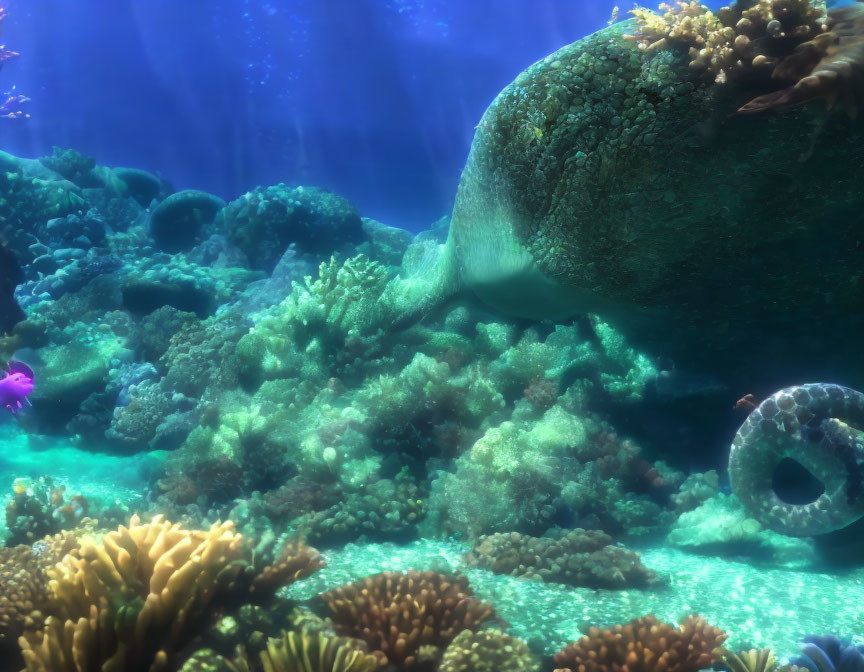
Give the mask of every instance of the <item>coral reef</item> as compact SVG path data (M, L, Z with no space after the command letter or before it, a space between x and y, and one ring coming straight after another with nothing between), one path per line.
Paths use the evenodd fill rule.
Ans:
M480 537L466 560L469 565L490 569L497 573L587 587L605 588L643 587L654 580L654 575L641 562L639 555L632 551L612 544L612 538L600 531L575 529L564 534L559 538L539 538L513 533L497 534Z
M607 630L591 627L589 633L557 654L554 659L559 672L694 672L711 667L719 654L718 649L726 638L726 634L718 628L710 626L699 616L690 615L683 619L678 627L664 623L650 615Z
M859 290L850 279L859 276L862 260L852 254L859 224L849 221L836 228L832 210L861 207L849 174L837 165L860 165L859 149L848 142L861 131L836 115L826 118L816 105L788 114L728 118L755 97L808 81L818 64L798 58L826 37L835 21L840 45L822 79L843 91L857 87L861 29L851 16L862 13L860 7L825 9L824 3L801 0L745 0L715 15L694 2L679 2L654 15L638 9L639 19L617 23L562 48L531 65L498 94L478 125L454 204L448 242L421 265L421 272L401 283L405 311L421 313L463 287L500 312L524 317L558 319L594 310L607 319L627 313L626 335L642 346L672 357L683 370L698 366L729 384L744 385L805 361L808 324L824 317L823 292L832 294L829 320L836 335L859 323ZM741 60L743 75L719 86L707 66L726 72L724 58L705 53L711 32L752 51L752 56L732 56L732 71ZM839 368L856 355L838 338L819 339L819 351ZM751 337L755 333L784 333L783 365L766 345ZM795 71L787 80L772 79L771 61ZM712 202L711 194L734 194L745 183L748 196ZM701 74L689 65L695 59L707 59ZM743 278L743 286L730 292L730 278ZM809 203L801 193L818 193L824 197ZM836 99L854 101L858 94L837 93ZM638 31L647 47L661 41L655 49L639 49ZM818 83L817 95L834 97ZM831 225L831 242L820 236ZM790 220L799 225L793 234L787 225Z
M365 641L373 652L381 651L391 663L410 665L424 646L446 647L461 631L477 629L483 622L495 617L491 606L472 597L467 580L462 577L448 576L431 572L409 572L405 573L385 572L327 592L323 596L337 628L346 635L357 637Z
M0 335L11 331L13 327L26 317L15 299L14 293L16 286L22 281L24 277L15 255L0 242L0 281Z
M731 79L760 77L768 82L787 79L794 62L800 68L803 53L818 49L832 40L822 37L828 30L827 9L824 2L804 0L745 0L719 9L716 14L707 7L696 2L677 2L673 5L661 5L661 15L642 8L632 10L640 28L635 36L641 48L649 51L664 48L687 50L691 71L708 73L718 84L725 84ZM815 55L808 53L808 61ZM819 60L817 55L810 65Z

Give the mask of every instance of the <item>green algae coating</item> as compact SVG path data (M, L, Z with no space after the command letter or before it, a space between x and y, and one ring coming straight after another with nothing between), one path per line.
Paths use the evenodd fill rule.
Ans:
M457 543L423 540L401 548L390 544L353 545L323 554L328 565L311 577L292 586L286 594L293 599L307 599L336 586L381 571L410 569L464 572L477 596L492 603L501 617L509 624L508 632L529 641L533 648L550 655L582 634L591 625L609 626L652 613L662 620L675 622L686 613L701 613L710 624L721 627L729 634L728 648L773 647L781 659L797 654L799 639L808 634L831 632L845 637L860 633L861 618L860 605L864 595L864 568L842 575L760 568L722 558L694 556L673 549L659 548L641 552L644 564L659 575L665 583L654 589L613 591L576 588L496 575L486 570L468 569L460 559L470 549Z

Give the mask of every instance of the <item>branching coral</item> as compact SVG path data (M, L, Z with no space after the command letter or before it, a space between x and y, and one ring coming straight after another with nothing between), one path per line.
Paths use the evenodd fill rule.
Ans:
M266 650L261 653L261 662L264 672L371 672L382 665L382 658L367 653L362 641L331 636L321 632L302 631L286 631L281 638L272 638L268 641Z
M644 567L638 554L632 551L612 544L612 538L600 531L576 529L557 539L532 537L513 532L480 537L466 560L471 565L490 569L496 573L563 583L571 585L605 588L622 588L630 586L644 586L654 579L653 573Z
M717 650L726 638L726 634L718 628L708 625L700 616L692 615L685 617L678 628L659 621L652 614L623 625L619 625L607 630L591 627L587 635L555 655L555 662L558 667L557 672L695 672L710 667L719 655Z
M476 629L481 623L495 617L491 606L472 597L466 578L426 572L384 572L332 590L323 595L335 623L345 634L363 639L373 651L383 652L391 663L409 665L413 663L421 646L428 645L444 648L460 631Z
M274 589L315 571L322 563L315 550L297 546L273 568L256 568L252 553L230 522L213 525L209 531L187 531L158 517L146 525L134 516L130 525L107 534L100 540L82 540L79 548L50 571L54 614L47 619L44 634L20 639L28 672L101 672L169 669L175 654L216 609L230 605L235 600L263 599Z
M238 351L246 378L259 383L263 380L293 376L321 378L330 375L355 375L369 362L383 355L384 337L382 329L387 323L386 307L379 299L389 279L388 268L359 255L340 264L334 259L320 265L318 279L306 278L304 284L293 283L293 291L283 302L265 312L239 344Z

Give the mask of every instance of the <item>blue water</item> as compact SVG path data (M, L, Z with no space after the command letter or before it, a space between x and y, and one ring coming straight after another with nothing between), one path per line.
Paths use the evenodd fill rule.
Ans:
M313 184L339 191L368 216L418 231L448 211L476 124L491 99L526 65L606 24L616 2L564 0L291 0L255 1L97 0L55 1L11 0L5 33L8 46L24 55L3 71L3 86L15 84L32 98L28 125L0 125L0 146L14 154L32 156L49 154L52 145L73 147L109 165L129 165L163 172L179 188L201 188L229 199L257 185L280 182Z

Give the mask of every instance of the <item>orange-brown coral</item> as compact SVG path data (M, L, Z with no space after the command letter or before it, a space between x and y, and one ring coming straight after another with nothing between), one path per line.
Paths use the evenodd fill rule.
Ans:
M150 523L142 523L134 516L129 526L104 535L103 539L82 539L78 548L49 572L54 612L46 621L44 635L22 637L20 643L28 672L131 672L169 669L176 652L219 610L254 596L259 599L281 581L285 583L315 571L322 563L316 551L300 546L294 547L295 561L283 557L279 568L263 573L256 570L252 551L230 522L214 524L209 531L186 530L157 517ZM256 577L266 577L256 584Z
M384 572L332 590L323 595L336 626L344 634L363 639L373 651L380 651L394 664L413 665L419 649L425 645L444 647L462 630L475 630L481 623L495 617L491 606L472 597L467 580L463 577L449 576L432 572L411 572Z
M590 628L588 635L569 645L554 657L558 672L696 672L710 667L720 654L718 650L726 638L726 634L721 630L706 623L700 616L690 615L684 618L679 627L660 622L653 614L610 629Z

